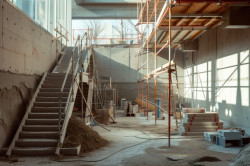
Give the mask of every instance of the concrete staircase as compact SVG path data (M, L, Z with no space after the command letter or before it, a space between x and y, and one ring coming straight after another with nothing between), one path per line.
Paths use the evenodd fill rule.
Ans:
M212 112L205 112L205 109L183 109L184 117L182 120L182 122L180 124L180 134L183 136L203 136L204 134L204 132L215 132L219 129L223 129L223 122L220 122L218 113Z
M55 154L55 151L58 144L59 136L59 113L60 109L59 98L60 92L65 74L57 73L51 73L46 76L39 89L36 97L32 107L25 120L24 124L19 131L19 136L14 143L14 147L11 154L24 156L49 155ZM71 79L70 74L66 81L64 92L62 93L61 104L61 111L63 112L66 104L67 98L69 94L71 83ZM63 123L64 119L64 115L62 112L61 121L60 128Z
M80 58L79 58L78 54L74 53L74 64L76 76L75 75L76 81L72 87L72 75L68 74L62 93L61 90L62 86L66 75L66 73L71 73L70 65L72 61L71 59L72 53L72 48L68 47L65 51L65 55L61 58L57 65L54 69L52 73L45 73L42 78L30 103L15 135L10 146L9 147L6 154L8 156L12 155L33 156L52 155L61 153L64 154L73 154L71 152L78 153L80 148L79 147L66 149L61 147L65 136L68 122L71 116L74 105L76 95L77 87L77 83L75 83L79 81L79 73L80 69L78 63ZM87 51L81 56L85 56L91 57L92 53ZM89 63L85 60L84 62L85 72L88 67ZM71 95L71 89L75 90L72 97ZM60 107L61 109L61 118L59 118ZM60 103L60 95L61 97L61 106ZM87 81L87 78L83 79Z
M74 73L75 81L72 86L72 74L68 74L66 79L66 73L71 73L72 53L72 47L67 47L65 51L65 55L61 58L57 65L51 73L45 73L42 78L30 103L15 135L10 146L9 147L6 154L8 156L12 155L33 156L52 155L61 153L67 155L75 155L79 154L80 149L79 147L71 148L61 148L64 140L69 119L70 119L74 105L78 87L77 85L79 81L79 71L82 71L78 62L81 56L83 56L84 62L84 71L86 71L89 66L89 62L86 58L90 59L92 52L87 50L81 55L75 52L74 57ZM88 81L88 77L84 75L83 81ZM65 86L62 86L65 79ZM70 93L73 88L74 93ZM61 91L62 87L64 91ZM59 103L61 98L61 104Z

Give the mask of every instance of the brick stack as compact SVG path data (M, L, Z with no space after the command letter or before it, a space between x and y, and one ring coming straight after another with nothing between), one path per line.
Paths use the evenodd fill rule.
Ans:
M203 136L204 134L204 132L215 132L219 129L222 129L223 127L223 122L220 122L219 119L218 113L212 112L205 112L205 109L201 108L184 108L182 111L184 115L183 114L184 118L183 117L182 121L180 124L180 134L183 136Z

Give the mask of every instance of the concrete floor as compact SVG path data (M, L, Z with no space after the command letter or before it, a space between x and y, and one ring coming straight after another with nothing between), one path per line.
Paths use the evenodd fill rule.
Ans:
M11 165L29 166L30 165L44 165L48 166L51 165L55 166L68 165L78 165L85 166L83 165L108 166L150 166L154 165L163 166L169 165L178 166L193 165L189 163L201 157L207 156L216 157L222 161L195 163L201 165L215 165L219 166L228 165L230 161L241 148L225 148L214 145L206 141L202 138L186 137L179 136L175 130L175 121L172 120L173 130L174 135L172 136L171 143L171 147L168 147L167 131L167 120L158 120L156 127L154 123L154 117L150 116L149 120L137 114L137 117L116 117L117 124L112 124L106 127L112 131L110 132L98 126L93 127L102 137L109 141L108 145L102 148L86 154L81 157L65 157L62 162L54 161L52 157L26 157L18 158L20 162L12 163L0 162L0 166ZM181 159L177 161L172 161L167 157ZM98 162L93 162L93 161L101 160ZM90 161L92 162L85 162Z

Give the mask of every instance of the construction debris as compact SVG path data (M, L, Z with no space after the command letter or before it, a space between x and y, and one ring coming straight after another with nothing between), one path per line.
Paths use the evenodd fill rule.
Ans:
M84 153L89 152L102 147L107 144L107 141L100 136L97 132L93 130L89 127L85 125L86 124L82 122L76 117L74 116L73 115L69 121L69 122L67 130L66 135L64 142L63 147L75 147L81 145L81 153Z
M212 112L205 112L205 109L203 108L184 108L183 110L184 118L183 118L181 123L180 124L180 134L183 136L203 136L204 134L204 132L215 132L219 129L223 129L223 122L220 122L218 113Z
M242 149L241 150L233 160L233 163L230 165L237 166L246 166L250 165L250 144L247 145Z
M242 146L241 139L241 132L237 130L218 130L217 132L218 134L216 138L216 144L220 146L226 147L230 144L232 146L240 146L240 147Z

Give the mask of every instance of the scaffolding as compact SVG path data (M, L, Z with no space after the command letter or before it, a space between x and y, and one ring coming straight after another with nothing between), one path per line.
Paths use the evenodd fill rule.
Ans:
M170 114L171 106L172 78L171 76L173 72L176 72L176 79L177 75L176 65L171 59L171 23L172 7L175 2L171 0L166 1L157 19L157 8L160 0L154 0L154 2L147 0L143 7L143 1L138 1L138 13L140 8L140 14L138 14L138 23L137 25L141 27L141 36L138 35L138 40L141 38L140 47L138 43L137 67L138 73L143 73L143 65L147 65L146 69L146 74L142 78L138 79L137 88L137 92L138 98L140 94L141 102L141 109L143 112L143 82L146 81L147 86L146 107L147 111L148 109L149 97L149 79L154 78L154 102L155 110L154 108L155 116L155 125L157 122L157 108L156 104L157 98L156 100L157 92L157 78L160 74L168 72L168 111L168 128L169 126L168 133L169 141L168 145L170 146L171 126L171 119ZM168 35L168 42L161 48L157 52L157 30L160 25L164 19L168 15L169 20ZM169 62L162 66L157 68L157 56L163 49L167 47L168 45L169 51ZM149 73L149 41L154 35L154 70ZM154 15L154 29L149 37L149 25ZM142 57L144 48L146 47L146 60L144 63ZM153 11L149 15L149 9L150 3L154 5ZM146 30L147 32L146 42L142 40L144 39L143 35ZM145 13L147 21L143 20ZM147 25L143 28L142 24L146 24ZM148 110L146 115L148 116ZM141 86L141 92L140 89L140 84ZM178 80L177 83L178 85Z
M177 70L172 68L175 63L171 61L171 47L179 48L181 43L186 40L194 41L196 39L209 29L217 27L223 23L221 14L231 5L235 3L247 3L246 0L171 0L156 0L152 1L146 0L137 0L137 6L138 12L137 14L138 22L137 26L140 26L141 31L141 35L138 34L138 40L141 40L138 45L137 66L138 73L142 73L144 76L142 77L138 74L137 92L138 98L143 99L143 83L147 81L147 100L140 101L142 112L143 110L143 102L146 101L147 105L146 109L148 109L148 87L149 87L148 83L149 79L154 78L154 89L155 113L156 115L157 77L163 73L168 73L168 103L169 141L169 147L170 145L171 125L170 121L171 99L171 94L173 94L172 81L172 74L177 74ZM168 47L169 63L163 65L157 68L157 58L160 52ZM148 68L149 61L148 58L149 47L154 50L154 70L149 73ZM149 24L151 24L154 23L154 28L149 36ZM160 30L164 35L160 36L159 42L163 44L158 44L158 38L157 34ZM143 60L144 50L146 50L146 55L147 57L145 63ZM143 66L147 65L147 72L143 71ZM144 38L144 32L148 32L146 38ZM154 39L154 44L150 44L148 43ZM174 15L171 15L174 7ZM174 42L178 37L178 43ZM166 43L162 42L168 39ZM155 115L155 124L157 120ZM177 88L178 86L178 78L177 80ZM150 11L149 9L154 9Z

